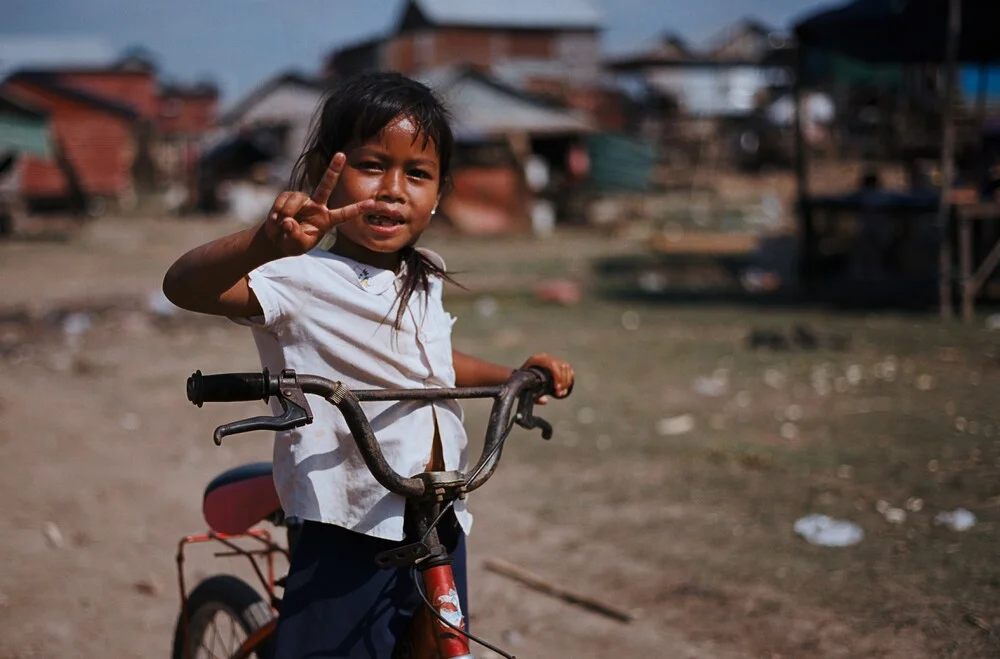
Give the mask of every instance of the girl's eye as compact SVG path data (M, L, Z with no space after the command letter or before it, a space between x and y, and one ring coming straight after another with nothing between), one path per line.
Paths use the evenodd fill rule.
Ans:
M376 171L381 169L381 165L379 162L370 160L359 163L358 167L363 170Z
M410 176L417 177L415 178L431 179L432 175L428 171L421 169L414 169L410 171Z

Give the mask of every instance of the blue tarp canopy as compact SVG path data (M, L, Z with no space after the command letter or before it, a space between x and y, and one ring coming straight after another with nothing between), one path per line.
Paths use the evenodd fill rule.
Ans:
M793 29L802 49L831 51L862 61L878 63L931 63L944 61L949 8L949 0L857 0L838 7L820 11L798 22ZM997 37L1000 20L1000 0L961 0L961 30L959 40L958 61L966 63L1000 62L1000 41Z

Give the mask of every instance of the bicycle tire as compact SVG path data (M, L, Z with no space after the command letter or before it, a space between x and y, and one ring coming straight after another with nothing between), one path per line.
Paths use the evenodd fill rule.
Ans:
M274 619L274 613L258 592L245 582L231 575L216 575L203 580L188 596L185 610L179 615L175 629L172 655L173 659L195 659L197 650L203 646L205 637L219 613L223 613L240 627L244 635L248 636ZM252 656L258 659L274 659L273 639L269 638L259 645ZM185 656L185 623L188 627L187 633L189 653ZM216 640L212 637L213 646Z

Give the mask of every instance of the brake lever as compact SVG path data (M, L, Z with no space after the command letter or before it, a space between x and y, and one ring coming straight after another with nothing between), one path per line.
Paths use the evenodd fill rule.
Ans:
M530 430L537 428L541 429L542 439L549 440L553 435L553 428L551 424L544 419L533 415L533 409L535 402L534 394L530 392L521 393L518 409L515 418L515 422L523 428Z
M279 431L288 430L306 425L312 422L313 416L305 396L297 382L293 371L283 370L279 379L279 386L276 396L282 409L282 414L278 416L261 416L244 419L222 425L216 428L213 434L214 443L218 446L222 444L223 437L258 430L268 430Z

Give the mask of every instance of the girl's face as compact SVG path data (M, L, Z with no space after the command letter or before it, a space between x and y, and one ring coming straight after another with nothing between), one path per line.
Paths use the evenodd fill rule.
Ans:
M351 144L345 149L346 163L329 201L330 208L342 207L363 200L372 199L390 204L387 211L354 218L337 227L337 238L334 251L364 263L393 270L399 263L397 252L405 246L413 244L427 227L440 195L440 160L435 143L424 139L417 126L410 118L401 115L388 124L379 134L362 144Z

